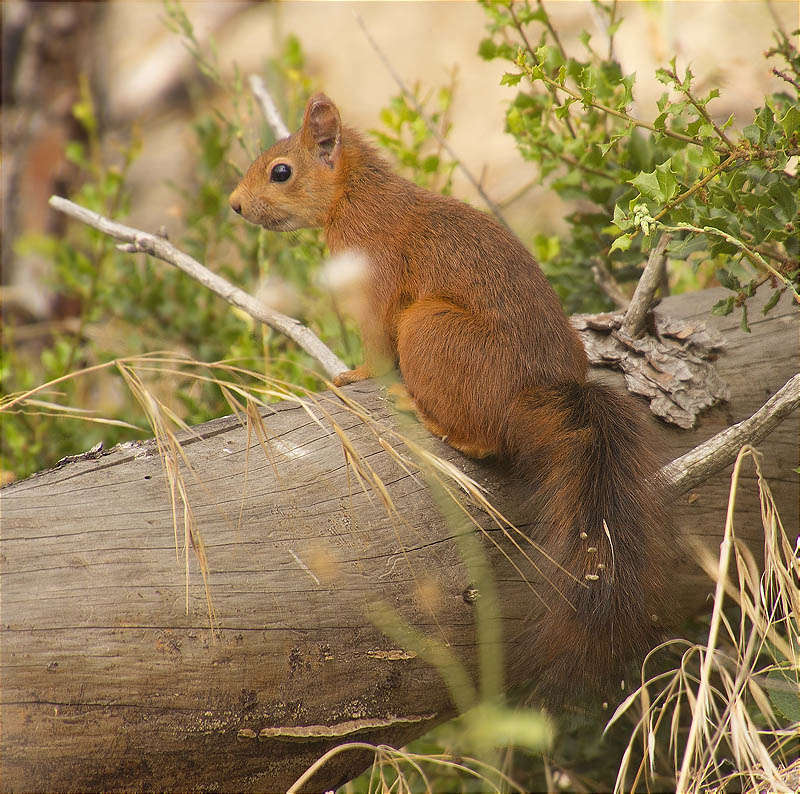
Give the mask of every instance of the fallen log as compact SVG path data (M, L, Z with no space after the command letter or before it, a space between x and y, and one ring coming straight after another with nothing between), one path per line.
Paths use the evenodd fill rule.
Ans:
M327 395L313 417L296 404L283 403L264 413L270 456L234 416L209 422L182 436L188 513L178 503L178 560L172 502L155 441L131 444L78 459L5 488L0 553L2 600L2 780L7 791L283 790L330 747L348 740L401 745L454 714L451 696L437 669L381 632L370 617L370 607L381 602L423 634L447 643L474 677L477 673L475 611L480 587L461 555L459 535L473 530L443 518L422 478L401 466L390 448L403 446L392 433L398 422L380 386L368 381L344 389L347 397L370 412L377 424L368 426L341 401ZM754 412L798 370L798 313L786 298L764 318L751 306L751 334L740 331L737 318L708 316L716 293L710 291L665 299L657 311L683 318L702 318L726 337L716 368L730 389L731 401L704 412L694 431L659 425L669 461ZM530 565L482 510L470 503L468 513L488 531L480 536L499 596L507 685L521 685L526 675L524 639L549 593ZM675 516L685 539L715 548L722 534L730 480L727 469L674 499ZM508 480L499 466L466 459L416 426L411 434L484 487L493 504L531 536L539 531L520 508L529 490ZM787 528L797 526L797 414L761 443L766 474ZM713 586L685 549L674 565L678 610L685 617L703 611ZM745 478L737 505L736 534L757 554L763 543L757 487ZM368 758L356 752L337 755L315 780L312 789L331 789L362 769ZM386 489L363 487L330 423L334 421ZM189 549L188 611L182 540L184 519L196 528L195 550ZM197 560L207 560L207 584Z

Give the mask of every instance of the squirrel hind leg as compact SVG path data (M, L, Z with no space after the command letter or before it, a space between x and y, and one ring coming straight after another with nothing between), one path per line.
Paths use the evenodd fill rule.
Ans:
M503 337L502 329L493 327L480 316L445 299L431 296L417 300L402 311L398 323L397 346L399 367L420 419L432 433L469 457L482 458L495 454L500 450L501 432L510 398L512 364L506 360L509 346Z
M429 431L433 435L443 440L466 456L479 459L487 457L494 454L494 450L478 444L458 443L451 443L446 431L434 420L421 410L403 383L395 383L388 387L387 392L396 410L415 414L417 418Z

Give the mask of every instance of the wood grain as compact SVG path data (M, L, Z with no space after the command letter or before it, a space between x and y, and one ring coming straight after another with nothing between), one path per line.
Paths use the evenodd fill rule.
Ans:
M370 429L329 394L323 406L385 483L398 512L389 518L377 493L363 491L321 411L319 425L299 407L283 402L266 416L272 463L236 419L229 417L203 424L182 440L193 471L185 471L190 503L210 562L209 588L217 619L216 631L210 629L205 590L194 552L190 552L189 610L186 614L183 557L176 558L170 498L153 441L115 449L94 460L77 460L3 489L0 549L3 790L14 791L283 790L326 749L346 739L401 744L454 713L448 692L437 671L383 635L367 617L372 604L387 603L422 633L447 642L475 676L475 602L464 594L473 583L459 552L458 533L470 528L443 521L421 479L399 468ZM664 299L659 311L707 320L728 339L717 365L732 392L731 402L706 412L694 432L660 426L667 461L759 408L798 368L798 312L785 297L766 318L751 308L751 334L740 331L737 318L709 317L716 291ZM546 601L547 587L496 530L482 537L500 595L507 683L524 682L526 638L535 627L541 604L492 542L501 544ZM797 527L797 418L795 414L762 444L764 466L787 528ZM721 538L730 472L723 472L676 501L675 511L686 538L703 541L713 550ZM520 507L529 488L509 480L498 465L469 461L415 427L414 436L481 482L496 505L533 537L540 531ZM684 616L704 611L712 585L684 550L675 550L675 600ZM737 504L736 533L757 551L763 543L756 490L748 476ZM397 422L381 388L369 382L348 387L345 392L391 429ZM370 760L359 754L342 754L314 784L320 789L336 787ZM488 529L488 517L470 505L469 511Z

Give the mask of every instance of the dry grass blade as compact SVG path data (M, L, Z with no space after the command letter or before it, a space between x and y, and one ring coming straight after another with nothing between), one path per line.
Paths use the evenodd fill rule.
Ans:
M154 436L170 498L177 558L183 545L185 574L188 589L189 569L187 558L189 544L195 549L205 583L208 588L208 571L203 542L192 512L184 472L190 472L199 486L204 489L184 452L175 430L196 436L196 431L188 425L145 384L145 377L187 379L219 388L233 413L248 429L242 499L239 506L237 527L242 519L250 460L250 438L254 432L277 477L278 469L259 410L269 410L271 400L288 400L301 408L318 427L336 436L341 443L349 474L351 468L368 498L377 495L383 508L392 520L413 531L398 512L387 487L367 460L360 455L340 423L336 421L327 406L344 409L368 428L383 449L406 475L417 480L420 471L433 472L435 481L476 529L483 532L546 607L546 601L536 590L520 565L494 536L483 528L448 483L452 483L481 509L503 533L524 562L561 597L566 597L522 544L528 546L557 566L537 544L493 506L482 487L453 464L434 454L403 431L389 427L342 391L332 386L333 395L320 395L227 361L204 363L174 353L156 352L112 361L75 372L26 392L8 397L0 405L0 410L24 410L42 407L102 423L132 425L100 417L85 417L79 408L63 407L35 396L50 391L61 382L115 366L140 406ZM179 526L182 522L183 543L179 543ZM206 599L211 604L211 595L207 590ZM213 622L212 605L208 613Z
M375 745L359 742L351 742L334 747L319 758L287 789L287 794L297 794L310 779L333 758L341 753L356 750L366 750L375 754L368 791L384 794L397 790L410 792L414 791L402 765L406 765L418 774L425 792L434 792L423 769L423 765L456 770L484 784L487 792L499 792L503 791L524 793L524 789L501 770L476 758L466 757L456 758L446 754L418 754L384 745ZM387 768L395 772L395 779L390 783L386 776Z
M695 550L702 565L716 582L715 601L706 645L689 645L678 668L646 680L643 666L641 687L618 708L609 724L615 722L639 697L643 716L637 723L618 773L615 791L626 791L633 742L638 730L644 734L645 752L630 788L636 787L647 765L654 773L655 757L647 751L654 746L662 719L671 711L669 735L678 792L694 793L723 790L731 784L775 792L791 792L784 770L798 747L798 724L786 726L775 711L769 692L775 688L769 673L789 671L795 684L800 672L800 629L797 610L798 586L793 577L798 563L797 552L787 537L761 469L759 454L750 446L741 448L733 471L725 531L718 561L700 546ZM760 571L752 554L737 541L733 525L742 464L749 459L754 464L758 484L765 541L764 571ZM684 703L692 716L685 741L680 741ZM723 610L726 598L738 608L738 620L733 624ZM657 693L650 703L650 689ZM774 687L765 692L764 684Z

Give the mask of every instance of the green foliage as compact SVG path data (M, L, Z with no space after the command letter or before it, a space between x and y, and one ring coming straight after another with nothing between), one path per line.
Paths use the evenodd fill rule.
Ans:
M27 236L16 241L18 253L34 253L53 262L52 290L81 305L77 323L56 331L41 351L17 343L11 326L3 337L2 388L4 396L20 393L84 367L91 367L110 359L157 350L187 351L199 361L237 360L241 364L299 386L319 387L312 360L281 335L269 332L176 269L152 258L119 252L113 239L79 223L69 225L67 236ZM272 291L295 296L293 310L343 356L357 362L361 349L355 326L341 318L331 295L316 282L315 273L325 250L320 232L311 229L280 236L244 223L229 210L227 196L242 174L232 161L235 154L251 159L262 147L257 134L268 130L237 71L228 83L222 77L213 48L206 54L198 46L189 20L178 3L166 3L167 20L184 38L206 78L219 83L233 100L233 112L226 115L216 111L199 115L192 128L195 135L193 181L177 188L185 229L175 243L251 293ZM96 406L99 415L111 415L131 425L144 425L141 410L123 384L106 382L119 377L110 367L89 384L87 379L69 379L39 398L52 403L41 410L3 413L2 468L20 478L64 457L87 449L102 439L107 446L138 435L130 428L85 423L55 406ZM86 80L73 112L85 132L80 140L69 142L66 155L79 168L82 185L69 198L111 218L124 219L131 200L125 177L141 146L136 136L121 150L108 156L101 144L101 133ZM231 412L224 395L214 384L153 373L153 379L180 417L190 425ZM310 90L298 41L290 36L280 57L268 65L268 79L285 102L290 124L296 124ZM98 391L109 398L96 400Z
M8 324L3 335L3 355L0 367L0 387L4 396L22 392L60 377L75 368L96 363L103 342L93 340L88 331L115 315L124 305L120 290L124 290L130 269L130 257L117 251L113 239L85 227L73 239L42 235L26 235L16 240L15 249L18 254L35 254L50 260L53 265L51 287L55 293L80 307L72 329L57 331L46 347L17 342L14 325ZM22 476L54 462L65 455L90 448L101 439L110 444L129 436L131 432L112 426L86 423L87 415L75 413L59 419L53 416L53 401L74 406L103 403L103 394L90 395L82 384L65 382L52 390L39 395L40 405L3 415L2 451L3 471ZM103 156L94 106L86 79L81 81L80 97L72 109L84 132L83 138L68 145L65 155L86 175L86 181L73 198L91 210L110 215L125 216L131 196L124 184L128 170L141 147L136 132L129 143L118 151L110 164Z
M601 299L586 264L599 261L618 281L635 280L655 236L668 231L673 236L667 250L672 262L708 269L733 294L714 308L725 313L740 305L747 328L746 301L760 284L770 281L778 295L787 288L796 294L800 285L797 173L788 165L800 152L800 116L797 85L800 76L798 52L786 34L776 32L776 47L767 54L784 59L786 91L770 95L741 133L735 133L733 116L718 125L708 107L720 92L697 93L690 68L680 72L674 59L656 75L669 90L659 98L651 124L628 113L634 97L635 75L624 75L613 55L613 37L622 20L616 17L617 4L593 3L607 21L610 40L607 53L597 53L587 32L580 37L585 53L577 57L565 51L542 3L484 2L490 35L480 43L478 53L485 59L503 58L515 67L502 78L502 84L519 88L507 111L506 124L525 158L538 164L541 179L565 199L588 199L594 207L575 211L569 218L570 230L548 270L558 286L578 286L569 307L592 307Z
M4 396L18 394L77 370L119 357L159 350L187 351L198 361L231 360L302 388L320 388L312 359L284 337L264 328L176 269L155 259L119 252L113 239L81 224L70 224L67 237L27 236L17 241L18 253L34 252L53 263L52 289L78 303L82 310L76 325L56 332L38 353L15 342L13 326L6 330L0 375ZM354 321L341 315L334 297L316 276L326 253L321 231L308 229L279 235L245 223L230 211L227 195L242 175L234 160L249 161L275 140L237 69L226 79L218 61L214 42L201 47L185 9L177 1L165 0L165 24L180 37L199 67L205 86L190 87L190 95L205 103L209 81L221 88L233 109L225 113L215 109L198 114L192 125L194 136L192 180L174 188L181 208L181 227L175 244L249 292L273 302L276 295L292 305L277 305L311 327L337 354L354 365L361 360L361 344ZM19 478L103 441L106 446L137 436L131 426L144 425L139 407L123 384L105 382L119 377L113 366L94 376L100 385L69 378L42 398L54 403L38 412L3 413L2 468ZM448 191L454 164L443 157L439 140L448 134L454 75L448 85L421 98L418 86L411 101L397 96L380 115L388 131L375 133L408 176L423 185ZM101 133L87 81L72 112L84 131L81 140L69 142L65 155L79 168L81 186L69 198L108 217L124 220L131 201L125 177L141 146L135 135L127 146L109 155L101 144ZM290 128L298 127L313 84L305 72L305 58L297 38L289 36L279 57L267 63L265 78ZM214 384L152 373L172 408L186 423L195 424L231 412L223 392ZM56 407L96 405L100 415L112 415L130 427L88 424ZM432 132L418 109L433 103ZM110 396L98 404L91 396L99 391Z
M411 97L401 94L392 98L389 105L381 110L380 117L387 131L371 130L371 133L378 143L390 153L405 176L423 187L450 195L452 183L452 173L457 163L452 160L447 160L441 143L447 136L451 127L449 114L457 76L454 69L448 85L440 87L436 92L430 91L420 100L421 87L417 83ZM425 108L435 101L435 110L425 114Z

